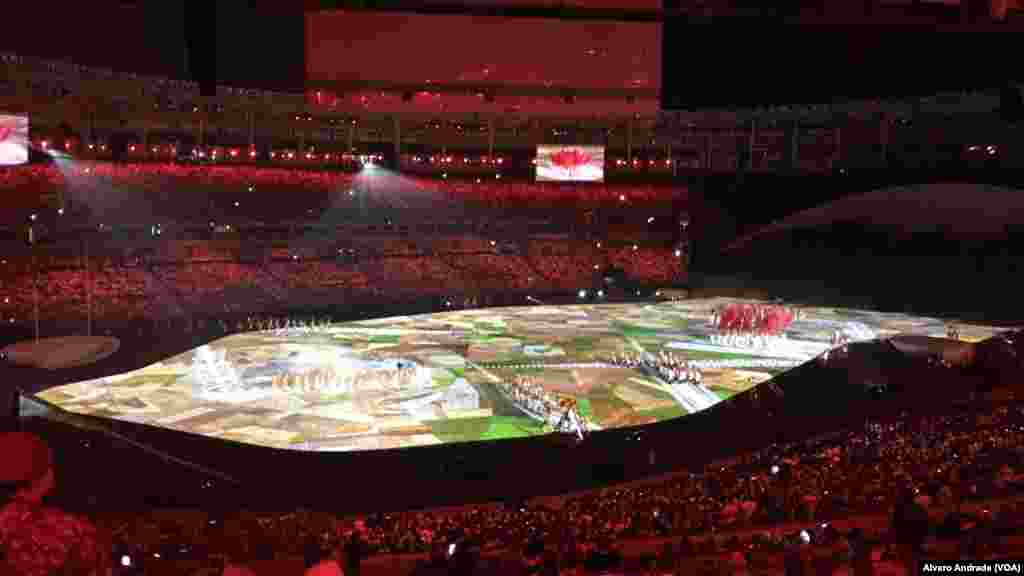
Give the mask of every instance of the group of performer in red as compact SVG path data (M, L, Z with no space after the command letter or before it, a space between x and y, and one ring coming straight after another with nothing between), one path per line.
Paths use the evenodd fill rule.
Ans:
M742 304L738 303L728 305L721 309L714 310L711 319L711 324L720 331L728 333L767 336L781 335L796 319L797 313L793 310L784 306L753 304Z

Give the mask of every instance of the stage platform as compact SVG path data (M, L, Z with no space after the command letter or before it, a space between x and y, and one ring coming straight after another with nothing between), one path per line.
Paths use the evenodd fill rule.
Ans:
M515 307L468 310L231 335L133 372L59 386L37 393L38 398L69 412L150 425L254 445L304 451L354 451L388 449L536 436L549 433L551 428L510 397L504 384L526 376L550 397L575 399L580 413L595 430L655 423L704 409L829 351L839 333L848 341L880 339L902 334L947 337L948 321L866 311L825 308L800 308L781 334L755 347L725 337L711 322L714 311L733 305L767 303L718 298L655 303ZM645 371L610 364L616 355L658 354L663 351L701 367L701 384L670 384ZM999 332L993 327L957 324L960 339L978 342Z

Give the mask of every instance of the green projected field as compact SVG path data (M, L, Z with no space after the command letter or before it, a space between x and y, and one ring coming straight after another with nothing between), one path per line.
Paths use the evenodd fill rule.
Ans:
M803 308L799 316L771 346L755 349L724 344L709 321L713 311L741 300L712 299L652 304L616 304L482 309L344 323L317 329L255 332L229 336L133 372L55 387L39 394L40 398L70 412L129 421L276 448L317 451L358 451L527 437L550 433L553 424L504 392L503 384L526 376L551 399L574 401L587 426L595 430L647 424L685 416L745 391L828 350L832 334L842 329L865 339L905 333L945 336L945 324L938 320L869 312ZM698 364L703 374L701 384L665 382L657 374L611 364L613 356L663 353ZM960 325L961 337L978 340L996 333L989 328Z

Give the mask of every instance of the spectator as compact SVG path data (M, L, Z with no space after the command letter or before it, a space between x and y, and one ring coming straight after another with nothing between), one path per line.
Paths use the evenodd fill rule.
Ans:
M355 528L352 532L345 544L346 573L350 576L357 576L360 574L362 558L366 555L366 544L363 537L363 533L365 528L362 522L358 521Z
M4 455L0 463L0 548L9 566L17 573L24 576L46 576L59 571L92 576L106 574L110 567L109 546L103 542L96 528L88 521L44 505L43 500L55 489L55 482L51 451L45 442L32 433L14 432L0 435L0 454Z
M343 576L343 572L340 565L337 560L324 553L322 545L318 542L312 542L306 545L305 554L305 576Z
M929 520L927 512L915 499L915 494L913 489L908 486L903 488L901 497L894 507L891 524L895 541L900 551L901 558L908 573L916 573L918 564L925 540L929 532Z
M256 576L254 571L246 565L252 559L244 542L239 542L240 547L231 552L226 559L223 571L223 576Z

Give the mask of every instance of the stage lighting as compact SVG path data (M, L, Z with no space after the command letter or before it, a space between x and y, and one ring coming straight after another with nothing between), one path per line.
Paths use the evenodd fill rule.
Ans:
M626 198L624 195L620 195L619 198L620 201L623 202L627 199Z
M241 204L237 201L235 201L234 204L235 207L239 207L240 205Z
M647 223L650 224L654 222L654 217L650 217L647 219Z
M580 290L578 293L578 298L582 299L586 297L587 293L586 290Z
M681 250L676 249L674 252L675 257L680 257L681 255Z
M495 177L495 179L501 179L501 174L496 174Z

